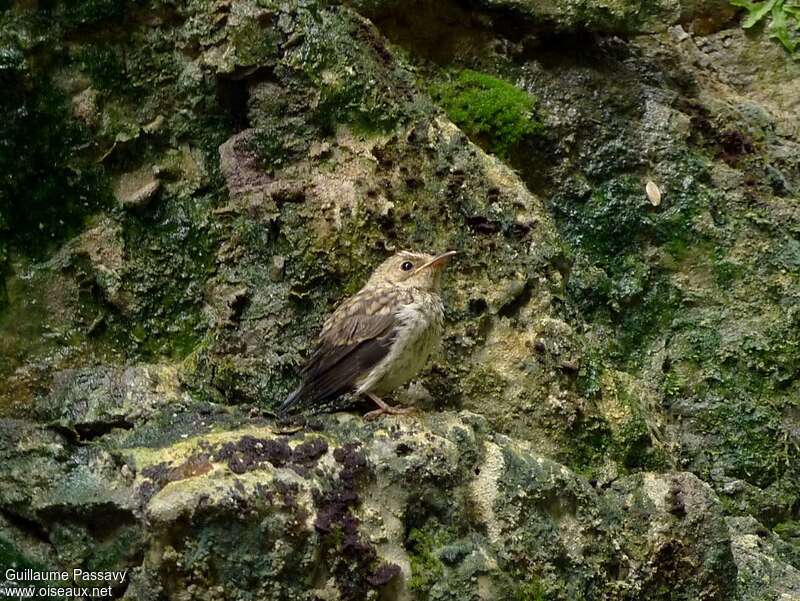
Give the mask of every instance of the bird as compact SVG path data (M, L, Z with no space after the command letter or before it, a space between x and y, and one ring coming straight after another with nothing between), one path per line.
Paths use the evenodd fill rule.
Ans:
M442 270L456 252L450 251L435 255L404 250L394 254L377 267L363 287L355 294L341 303L324 323L313 352L300 371L301 383L285 400L279 409L282 414L304 407L322 404L351 393L366 397L377 405L376 409L365 414L364 419L374 419L385 414L403 415L412 412L413 408L391 406L381 398L409 381L424 367L432 351L438 346L443 329L444 307L440 294Z

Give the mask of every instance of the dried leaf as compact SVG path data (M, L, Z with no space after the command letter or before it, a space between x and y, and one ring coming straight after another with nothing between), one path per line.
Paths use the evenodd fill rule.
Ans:
M646 183L645 189L647 197L650 202L654 207L658 207L661 202L661 192L658 186L651 180Z

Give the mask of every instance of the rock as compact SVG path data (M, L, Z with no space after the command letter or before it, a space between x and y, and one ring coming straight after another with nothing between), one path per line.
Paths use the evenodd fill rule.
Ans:
M75 117L83 121L90 126L95 126L99 123L98 106L98 91L90 87L88 87L72 98L72 112Z
M737 578L738 598L744 601L760 599L774 599L778 601L788 601L800 597L800 570L797 566L796 557L796 549L790 550L786 543L751 517L732 517L726 519L730 531L732 552L738 569Z
M270 277L273 282L281 282L284 276L285 264L285 257L279 255L275 255L272 259L272 265L270 271Z
M166 120L163 115L159 114L153 120L142 127L143 131L149 134L157 133L162 129L164 125Z
M0 493L0 501L3 507L4 523L0 523L0 538L4 545L4 551L17 561L17 566L47 565L49 570L70 570L73 565L102 565L104 570L124 569L135 564L141 551L142 527L134 517L135 503L132 487L121 477L113 455L103 448L89 446L77 448L54 431L25 422L4 420L0 429L0 477L6 485ZM118 593L123 592L118 583L110 583ZM33 563L44 560L44 564Z
M689 18L696 13L696 7L713 3L704 2L667 0L651 3L634 1L562 0L555 2L539 2L535 0L481 0L478 4L488 12L507 13L527 21L535 27L545 30L572 31L584 29L596 32L629 34L646 33L665 30L669 26L679 21L683 12ZM352 0L352 4L369 14L394 9L395 5L394 1ZM712 4L723 5L718 1Z
M88 521L113 507L128 516L119 527L147 533L135 542L144 560L135 573L131 591L167 589L179 597L222 587L233 597L258 595L276 599L296 598L311 589L316 596L359 599L388 588L401 598L425 595L447 599L485 594L504 599L535 589L552 598L570 598L580 590L613 590L624 599L648 594L668 582L674 598L728 599L736 578L727 529L710 489L691 474L642 474L619 481L603 494L567 468L533 452L525 442L491 435L483 418L466 412L432 415L423 419L387 420L375 425L345 414L323 417L320 431L281 435L270 422L169 441L169 429L157 444L137 445L134 431L97 450L93 475L81 474L80 486L68 494L59 484L65 465L57 456L77 458L84 452L50 435L51 449L38 446L4 464L3 475L18 474L25 457L36 457L44 484L33 490L19 479L17 503L27 498L25 516L39 524L51 503L80 503L80 512ZM675 579L675 572L688 564L699 570L691 580ZM75 561L85 558L91 544L70 550ZM123 463L127 472L106 473L114 461ZM115 483L110 488L94 489L98 481ZM134 501L139 507L132 522L130 512Z
M94 227L85 231L77 240L77 244L71 250L77 258L87 257L89 262L95 282L102 290L106 299L124 313L129 313L131 300L125 290L123 285L125 264L125 254L122 229L118 223L108 219L103 219Z
M226 179L228 188L233 198L249 194L257 193L271 184L271 179L258 164L258 156L254 150L254 131L246 130L233 137L219 148L220 168Z
M113 428L131 428L137 420L145 419L167 404L178 404L189 400L179 383L176 369L169 365L140 365L135 367L121 368L90 368L65 370L56 374L53 381L51 394L39 403L38 411L41 419L48 422L56 422L67 428L77 431L80 436L90 438L101 436Z
M671 474L640 474L622 479L612 484L607 494L613 495L624 514L620 523L622 546L628 565L621 573L629 576L620 580L630 586L629 574L636 574L636 583L629 590L640 598L657 599L663 590L670 590L671 599L731 599L736 593L736 567L732 553L730 540L720 504L710 487L691 473ZM677 587L678 575L692 565L693 575L691 582L683 580Z
M160 188L161 183L150 166L145 166L135 171L126 173L118 177L115 183L114 190L115 197L123 208L132 209L141 209L147 206L152 200Z

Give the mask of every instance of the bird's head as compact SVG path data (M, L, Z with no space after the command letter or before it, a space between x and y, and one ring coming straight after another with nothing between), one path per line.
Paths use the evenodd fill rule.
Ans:
M383 284L415 288L435 292L439 290L442 270L456 252L450 251L436 255L406 251L401 251L386 260L375 270L367 283L367 287Z

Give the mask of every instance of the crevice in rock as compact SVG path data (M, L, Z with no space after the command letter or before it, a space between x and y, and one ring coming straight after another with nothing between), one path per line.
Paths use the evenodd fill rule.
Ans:
M26 535L35 539L48 545L52 545L48 531L42 524L34 520L19 514L7 508L0 508L0 514L8 523L16 528Z
M68 445L76 445L80 443L80 435L72 428L59 422L55 422L46 425L46 429L54 432L61 436Z
M130 585L131 578L130 576L122 580L118 585L112 587L110 598L115 599L119 599L124 597ZM143 560L143 556L140 557L135 565L137 567L141 566Z
M123 429L128 430L133 429L134 423L124 417L119 417L108 421L87 423L81 424L76 424L74 428L78 434L82 442L91 441L100 438L115 429Z
M217 78L217 99L220 105L230 117L231 121L232 133L236 134L252 127L249 114L250 110L251 92L256 85L265 82L275 82L276 78L272 68L259 65L238 68L229 75Z
M532 285L528 280L520 289L517 294L512 297L503 305L498 309L498 316L510 318L516 316L519 312L530 300L532 296Z
M88 531L96 541L101 542L113 540L116 535L124 528L135 527L138 523L137 519L130 510L124 509L111 503L106 503L100 506L96 506L92 508L91 515L83 519L78 516L77 521L85 523ZM75 521L76 517L71 515L67 511L67 518ZM60 516L61 512L56 513Z
M238 133L250 127L249 123L247 106L249 97L247 80L243 77L237 78L233 76L229 78L219 78L217 81L217 100L219 104L229 116L233 133Z

